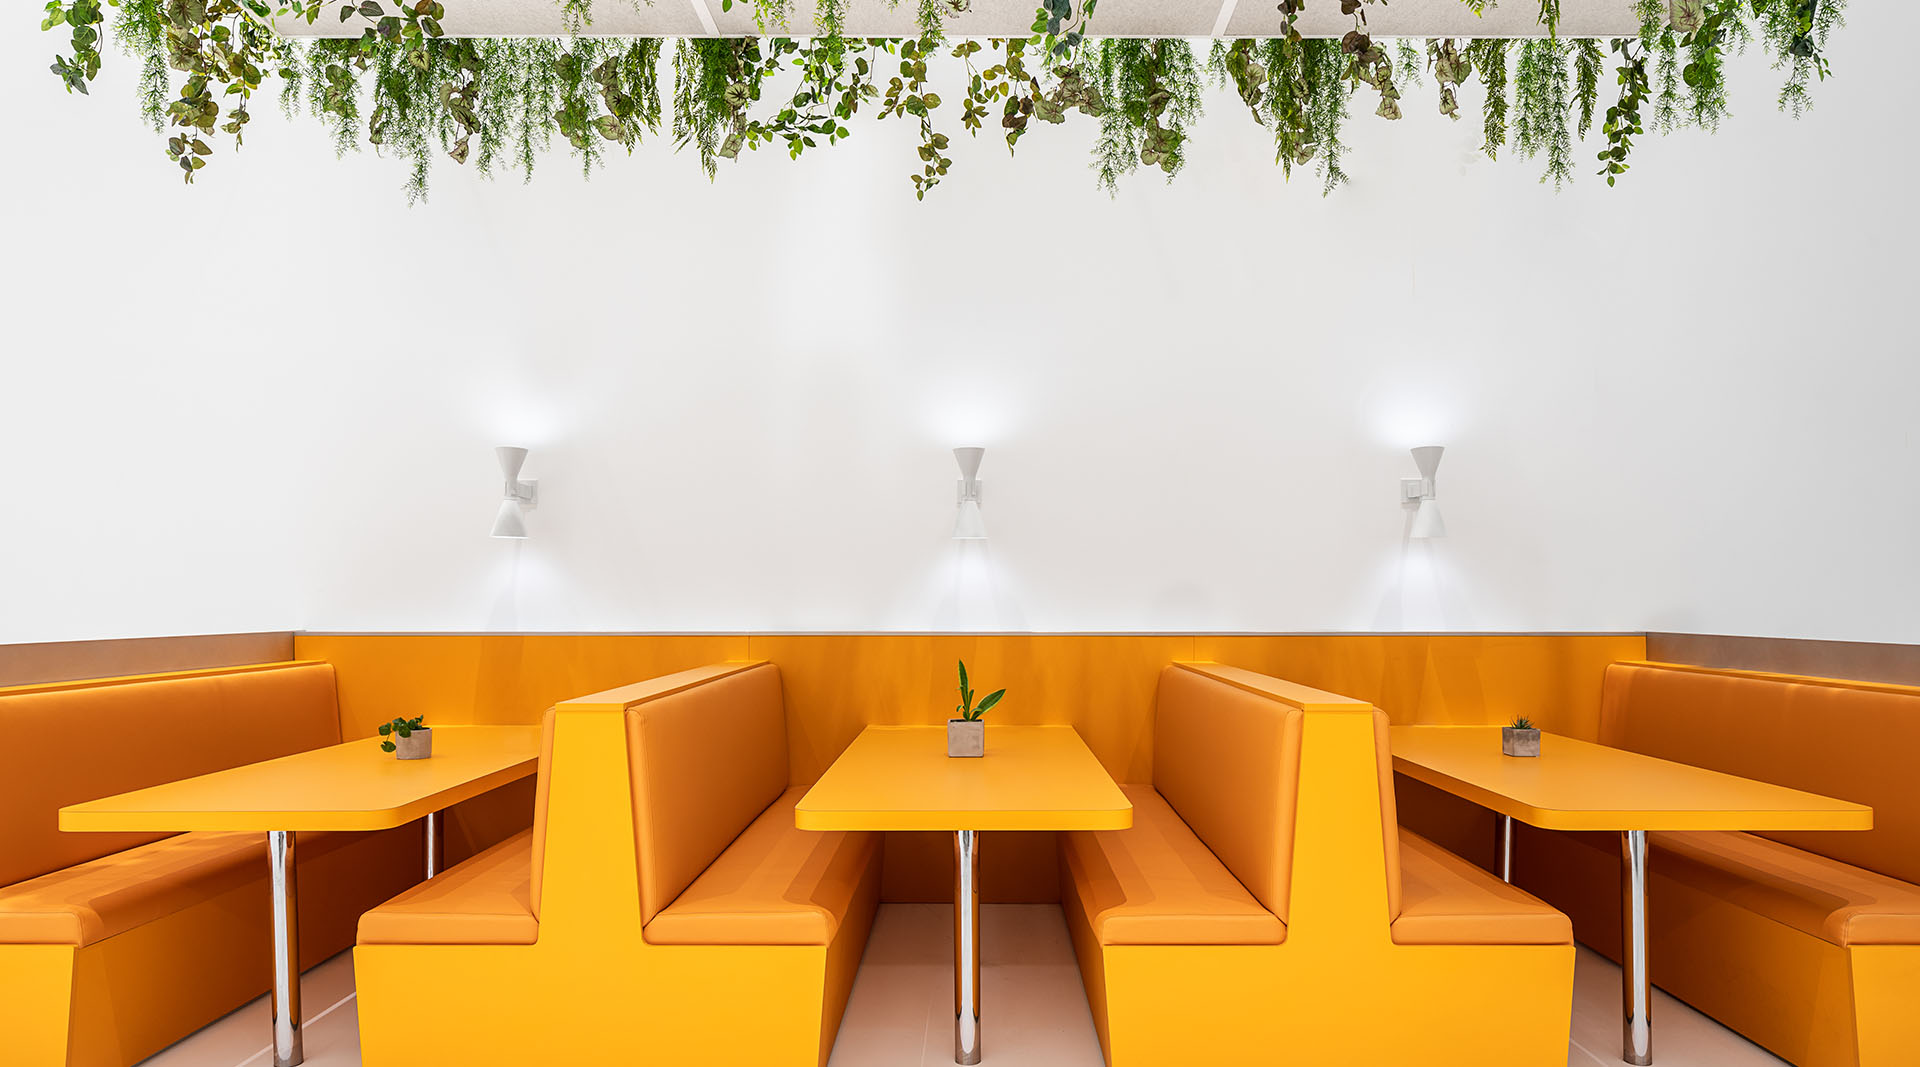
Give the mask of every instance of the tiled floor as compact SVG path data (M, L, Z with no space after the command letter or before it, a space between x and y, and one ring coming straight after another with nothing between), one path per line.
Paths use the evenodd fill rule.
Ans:
M1100 1067L1101 1059L1064 924L1057 906L1002 906L982 909L984 1063L999 1067ZM882 907L853 993L830 1067L944 1067L952 1063L951 910L945 905L895 904ZM303 985L307 1063L313 1067L358 1067L360 1060L350 954L343 954L306 973ZM1655 993L1655 1054L1659 1067L1778 1067L1785 1063L1663 994ZM1619 970L1604 959L1583 949L1578 956L1569 1067L1613 1067L1619 1063ZM146 1067L265 1067L270 1064L267 1006L262 998L147 1061Z

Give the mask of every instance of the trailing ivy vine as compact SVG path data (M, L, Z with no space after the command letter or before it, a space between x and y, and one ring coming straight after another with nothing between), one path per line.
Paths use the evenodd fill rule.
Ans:
M1101 127L1095 150L1095 167L1100 185L1114 195L1119 179L1142 165L1158 167L1170 181L1184 165L1188 126L1200 116L1202 107L1198 69L1190 44L1183 40L1117 38L1100 40L1092 68L1094 83L1105 103L1098 111Z
M1687 126L1715 130L1730 112L1727 59L1757 44L1784 74L1775 105L1797 116L1811 105L1812 87L1828 75L1827 40L1842 21L1844 0L1637 0L1640 34L1607 41L1560 36L1561 0L1539 0L1544 38L1378 41L1367 26L1371 0L1336 0L1354 24L1340 39L1304 38L1296 23L1308 0L1275 0L1284 18L1278 37L1216 41L1204 63L1185 39L1093 38L1096 0L1041 0L1028 37L945 41L943 21L969 0L915 0L920 35L903 39L845 38L847 0L816 0L813 37L784 36L792 0L749 0L763 37L675 39L667 71L663 40L588 37L592 0L557 0L571 34L564 38L450 38L440 26L450 0L48 0L41 29L63 35L51 71L71 94L88 94L99 76L107 36L138 65L138 106L188 183L216 157L220 142L243 145L255 95L278 76L284 110L320 120L340 153L365 147L406 161L409 198L426 197L433 167L449 160L490 176L507 169L528 178L559 137L589 174L617 147L629 154L662 129L714 179L726 162L774 145L794 159L853 137L860 115L911 122L919 136L908 177L919 198L950 178L954 132L976 137L995 122L1009 150L1039 125L1065 126L1075 111L1093 122L1093 169L1107 192L1144 165L1171 179L1183 168L1207 73L1239 97L1239 112L1270 131L1282 177L1311 166L1328 194L1348 179L1344 130L1356 92L1380 119L1402 118L1411 92L1458 121L1477 78L1483 151L1496 160L1506 147L1543 165L1542 180L1560 186L1575 179L1574 152L1598 125L1600 173L1611 186L1629 171L1637 137ZM273 31L275 18L348 26L356 36L294 40Z

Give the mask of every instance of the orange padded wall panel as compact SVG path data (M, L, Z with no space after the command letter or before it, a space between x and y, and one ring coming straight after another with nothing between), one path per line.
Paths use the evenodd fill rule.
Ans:
M780 667L786 708L791 783L809 785L868 723L936 723L950 716L957 699L954 661L965 658L980 693L1006 686L1009 696L988 716L992 723L1073 724L1116 781L1139 784L1152 779L1152 716L1159 673L1173 661L1213 660L1368 700L1399 723L1499 723L1524 712L1557 732L1593 738L1605 665L1645 657L1645 641L1638 635L1070 635L1016 634L450 635L304 634L295 638L295 655L335 663L345 736L369 736L379 723L404 713L449 723L537 723L544 709L563 699L715 662L764 658ZM1004 835L983 844L983 898L990 901L1053 901L1059 896L1052 834ZM889 901L946 901L951 895L951 840L944 834L889 834L883 892ZM531 788L507 788L462 806L447 824L450 863L530 825ZM1401 820L1431 839L1472 857L1491 857L1491 818L1446 797L1412 797L1402 779Z
M1368 701L1385 712L1395 724L1504 724L1523 714L1545 729L1586 740L1598 740L1602 681L1607 665L1645 655L1644 635L1350 635L1196 637L1197 657L1265 673ZM1490 811L1402 776L1395 776L1400 823L1414 832L1490 869L1494 862L1495 822Z
M1268 674L1364 700L1386 712L1394 724L1504 724L1519 715L1529 716L1545 730L1586 740L1598 740L1601 681L1607 664L1645 657L1644 635L1340 635L1229 636L1196 638L1196 657Z

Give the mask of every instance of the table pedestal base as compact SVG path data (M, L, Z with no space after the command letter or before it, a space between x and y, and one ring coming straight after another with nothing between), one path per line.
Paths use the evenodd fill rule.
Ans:
M955 958L955 1064L974 1065L981 1063L981 1041L979 987L980 973L980 906L978 888L978 830L960 830L955 832L955 885L954 908Z
M1652 1064L1650 1012L1652 993L1648 968L1649 942L1647 889L1647 839L1645 830L1623 831L1623 951L1622 955L1623 1005L1623 1062L1641 1067Z
M437 876L441 869L444 849L443 840L443 812L435 811L428 814L424 819L425 839L425 871L427 880Z
M304 1061L301 1027L300 984L295 855L296 834L289 831L269 831L269 853L273 932L273 982L270 1005L275 1067L296 1067Z

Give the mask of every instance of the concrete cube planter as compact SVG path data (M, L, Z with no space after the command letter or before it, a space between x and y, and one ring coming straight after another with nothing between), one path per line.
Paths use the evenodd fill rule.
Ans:
M1505 755L1519 757L1539 757L1541 750L1541 732L1537 729L1519 729L1511 727L1502 727L1502 750Z
M414 760L431 758L432 752L432 728L421 728L410 731L410 736L401 737L396 734L391 739L395 745L395 758L401 760Z
M982 757L984 753L984 722L979 720L950 719L947 724L947 745L949 757L960 758Z

